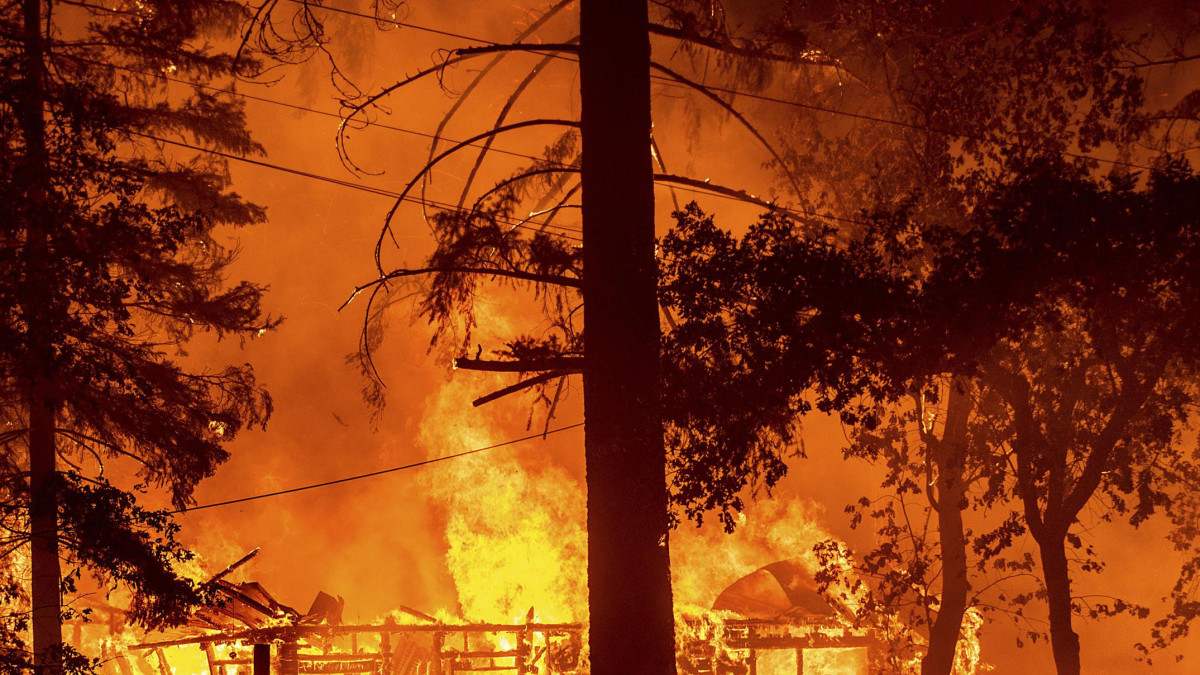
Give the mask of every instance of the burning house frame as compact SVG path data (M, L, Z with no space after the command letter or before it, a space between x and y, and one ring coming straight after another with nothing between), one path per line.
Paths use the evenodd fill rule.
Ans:
M282 626L138 644L128 650L153 655L160 675L185 675L172 667L166 649L193 644L204 649L209 675L266 675L273 671L283 675L313 674L442 675L479 672L551 675L571 675L585 671L585 625L578 623L540 623L532 620L532 610L524 622L505 624L437 622L401 625L393 621L368 625ZM719 619L719 630L702 631L706 637L681 637L677 662L680 673L724 675L768 675L760 666L765 655L781 652L794 657L795 673L802 674L807 650L861 649L864 664L873 638L867 630L795 620ZM784 674L774 666L769 675Z
M304 614L277 601L262 585L252 581L233 583L225 577L257 555L256 549L208 580L220 601L196 611L188 627L199 634L128 644L104 654L110 675L362 675L451 675L467 673L505 673L513 675L580 675L587 672L586 623L541 623L533 607L511 623L477 623L446 621L403 605L378 624L342 624L343 599L321 592ZM806 659L826 662L829 650L854 651L856 666L844 664L836 672L866 674L876 643L871 630L850 626L818 592L794 561L779 561L734 581L717 599L713 609L677 614L677 671L683 675L804 675ZM122 623L110 607L108 629L114 634Z

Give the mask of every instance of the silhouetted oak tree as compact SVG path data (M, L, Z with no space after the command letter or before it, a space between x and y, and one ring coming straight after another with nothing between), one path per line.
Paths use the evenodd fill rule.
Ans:
M985 190L1021 164L1011 158L1065 155L1077 159L1106 143L1129 151L1145 131L1148 112L1142 108L1140 81L1124 61L1128 52L1101 16L1073 2L992 4L981 14L950 4L906 2L877 6L839 2L827 15L793 17L813 49L820 49L839 69L801 71L801 86L792 90L801 105L783 151L814 211L830 214L829 235L815 246L867 236L860 232L875 211L886 217L902 212L920 221L919 227L898 228L876 245L897 250L913 245L904 272L916 279L924 275L923 237L933 226L951 231L971 227L971 212ZM980 402L968 372L956 372L956 366L930 379L931 370L901 387L906 392L877 412L880 429L858 424L849 452L875 459L888 468L888 488L925 495L915 511L932 510L937 513L929 532L906 532L904 518L878 524L892 532L871 563L892 589L882 595L923 606L917 625L930 624L930 640L922 667L925 673L950 673L964 609L977 601L970 588L979 562L971 537L988 540L987 558L1012 537L1010 519L993 532L972 532L961 511L995 501L997 493L986 456L944 452L948 446L988 448L986 420L971 410ZM753 376L735 396L713 396L708 409L742 410L743 433L702 426L694 437L683 427L680 457L698 456L710 460L724 451L732 461L719 475L723 499L732 499L744 485L769 485L783 473L794 416L816 401L832 411L855 399L820 401L818 392L798 393L806 375L795 371L789 395L778 394L761 414L769 390L755 389ZM860 286L853 282L843 291L828 283L823 290L861 314ZM705 470L674 474L695 484L679 494L702 498L707 492ZM898 540L922 543L924 564L911 557L884 562L902 550ZM829 109L871 111L864 117L831 115ZM904 432L919 435L920 443L903 448ZM692 303L698 289L683 286L679 295ZM918 420L937 411L937 428ZM832 356L817 368L839 368L838 358ZM722 284L721 290L734 296L736 284ZM729 373L720 373L711 382L730 382ZM951 410L957 424L941 426ZM849 422L858 421L861 411L849 410ZM761 327L739 328L752 337ZM887 377L905 377L894 369ZM918 529L929 522L917 517Z
M956 406L953 394L943 437L927 438L933 419L920 417L925 459L887 453L900 493L937 489L937 499L968 499L944 476L984 478L990 503L1016 502L1021 517L970 543L978 556L1026 527L1038 545L1055 658L1061 673L1079 672L1079 644L1070 624L1077 610L1095 615L1135 609L1124 603L1081 607L1071 593L1070 551L1084 548L1084 570L1101 566L1076 530L1084 507L1103 508L1103 517L1139 524L1196 484L1194 461L1182 441L1196 402L1200 356L1196 349L1196 293L1200 211L1196 177L1185 165L1167 164L1141 184L1134 178L1094 179L1058 161L1016 170L1017 181L997 181L977 206L969 229L951 230L883 219L847 244L832 247L824 233L769 215L739 242L693 209L681 216L679 231L663 241L673 258L664 283L670 302L680 308L682 351L696 355L698 369L734 383L757 375L767 394L753 402L777 413L776 426L757 431L787 433L785 409L809 406L808 397L871 430L879 420L877 409L843 399L859 393L884 402L912 390L910 383L951 371L971 378ZM787 382L800 365L827 353L822 376L808 382ZM972 448L962 445L969 414L989 434L973 433ZM905 250L897 233L922 231L922 246ZM908 273L919 260L928 270L918 278ZM716 467L726 455L715 451L705 462Z

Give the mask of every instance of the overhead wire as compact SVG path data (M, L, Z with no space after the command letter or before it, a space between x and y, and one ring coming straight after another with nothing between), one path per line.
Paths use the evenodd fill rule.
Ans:
M729 87L705 84L707 90L786 106L920 131L937 135L950 136L991 144L1000 142L985 137L960 131L936 128L921 124L785 99ZM1152 167L1122 160L1111 159L1070 151L1060 151L1063 156L1150 171ZM474 36L451 33L412 23L403 24L412 29L445 34L471 42L500 47L503 43ZM649 78L673 87L688 90L689 87L665 76L651 73ZM322 6L321 8L334 12L358 17L376 19L372 15ZM579 59L559 54L560 59L577 63ZM288 0L296 4L307 4L305 0Z
M155 141L217 156L265 168L283 172L393 199L401 199L401 195L394 191L345 180L231 153L129 129L122 129L125 133ZM509 217L496 217L497 221L511 225L515 228L540 231L545 223L531 220L519 220ZM445 210L456 210L455 205L440 201L415 197L405 195L402 199L406 202L421 204ZM548 227L567 231L546 233L578 242L583 238L566 233L576 231L571 228L549 224Z
M161 73L148 72L125 66L88 59L72 55L71 58L103 67L120 70L147 77L151 77L205 90L214 93L224 94L248 100L284 107L294 110L342 120L342 116L338 113L317 109L302 105L247 93L230 88L216 87L171 76ZM439 137L430 133L379 122L370 122L371 127L394 131L430 139L436 139L450 143L460 143L456 139L448 137ZM555 162L524 153L491 147L489 151L529 160L540 161L551 165L569 166L565 163ZM483 143L468 143L465 147L483 148Z
M939 135L956 137L991 144L1000 144L996 140L960 131L936 128L921 124L774 97L759 93L717 85L703 84L705 88L711 91L802 109ZM386 23L490 46L499 46L505 43L405 21L382 18L361 12L322 5L312 5L306 0L287 0L295 4L353 17L367 19L380 23ZM1143 170L1153 170L1151 166L1064 150L1058 154L1068 157ZM325 115L335 114L244 94L231 92L238 95ZM665 76L651 73L649 77L668 86L689 90L689 87ZM96 5L75 1L75 5L106 11L118 11ZM432 135L403 128L394 128L399 131L432 137ZM559 59L577 63L579 59L558 54ZM723 195L676 187L681 190L716 196ZM518 153L499 151L508 154L536 159L531 156ZM805 213L809 217L830 217L822 214ZM392 127L376 124L384 128Z
M482 447L380 470L269 492L194 506L169 512L170 515L186 514L196 511L249 502L317 489L417 468L464 457L539 438L584 426L583 422L577 423L513 439Z
M434 28L395 19L394 17L386 18L342 8L323 5L311 5L305 0L287 0L291 3L308 7L310 6L329 12L373 20L377 23L391 24L398 27L410 28L418 31L431 33L494 46L497 43L441 29Z
M953 136L988 143L997 143L990 139L956 131L937 129L919 124L783 99L738 89L705 84L709 90L746 98L941 135ZM156 73L148 73L119 65L97 62L97 64L205 89L260 102L333 118L343 119L340 114L224 88L213 87ZM503 43L487 39L435 28L411 22L388 19L346 9L321 5L313 7L329 12L382 22L486 45L499 45ZM863 225L863 220L792 207L784 207L776 205L777 209L800 216ZM1151 166L1068 151L1061 151L1063 156L1150 171ZM393 198L400 198L398 193L313 174L308 177L327 181ZM673 184L669 189L734 201L746 201L735 196ZM429 133L373 121L371 126L434 139L439 137ZM494 152L536 161L548 161L533 155L501 149L489 148ZM404 201L442 208L451 206L437 201L404 196ZM304 175L308 173L231 155L230 158ZM685 85L665 76L651 74L650 79L659 81L669 86L688 89ZM526 220L514 221L510 224L526 229L538 224ZM549 228L579 233L577 228L549 224ZM112 11L107 8L81 3L73 3L100 10ZM287 0L294 4L310 6L306 0ZM578 59L561 55L561 59L576 63ZM200 151L207 149L184 145ZM440 138L452 144L454 139ZM471 144L477 148L482 144Z
M161 79L214 92L338 119L343 119L339 114L225 88L215 87L161 74L145 72L124 66L85 59L79 59L99 66L122 70L139 75ZM214 151L185 143L154 137L157 140L204 152L211 152L228 158L255 164L267 168L277 169L362 190L393 198L400 198L400 193L343 180L314 174L253 159ZM831 214L775 205L776 209L798 216L824 219L862 225L863 221ZM668 188L687 193L746 203L744 199L719 192L704 190L672 183ZM508 223L523 229L530 229L532 225L570 232L580 232L577 228L523 219L519 221L509 218ZM492 148L487 150L565 168L573 168L568 164L514 151ZM434 139L435 135L402 127L371 122L371 126ZM405 195L403 201L446 209L457 208L447 203ZM456 143L455 138L439 137L443 142ZM481 143L469 143L465 147L483 148Z

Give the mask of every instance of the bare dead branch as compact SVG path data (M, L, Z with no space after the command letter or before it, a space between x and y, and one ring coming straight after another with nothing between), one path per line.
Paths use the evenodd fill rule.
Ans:
M471 405L478 407L508 395L513 394L565 375L565 373L558 371L550 371L523 380L473 400Z
M562 43L526 44L501 44L462 48L454 52L464 56L472 56L495 53L508 52L520 52L544 54L548 52L577 54L579 50L578 44L566 42Z
M382 256L383 241L392 234L391 223L395 214L410 192L439 162L456 152L483 139L519 129L537 126L562 126L578 128L579 122L571 120L551 119L535 119L499 126L459 142L439 154L423 166L404 188L385 217L384 224L375 246L375 260L378 272L383 273Z
M461 357L454 360L455 369L489 372L516 373L526 373L548 371L555 371L562 374L583 372L584 364L584 356L562 356L536 359L515 360L503 361Z
M558 173L566 173L577 174L581 172L577 165L568 167L548 167L537 169L528 170L499 182L479 197L472 206L471 213L473 214L479 211L484 201L490 196L517 182L541 175L546 175Z
M343 115L342 121L339 125L335 138L335 145L340 159L347 168L356 173L372 174L354 164L349 158L345 142L347 129L351 127L357 117L370 107L404 87L433 74L440 73L450 66L464 61L479 55L474 53L465 54L460 50L452 50L448 56L439 63L424 69L389 86L355 104L343 103L347 111Z
M656 183L676 184L690 187L725 196L749 203L755 204L766 208L779 209L777 205L741 190L726 187L706 181L672 174L655 174L654 178Z
M479 85L487 76L508 54L504 53L499 53L485 66L476 75L454 102L449 111L443 116L434 133L427 161L431 161L436 154L441 141L442 134L456 114ZM547 22L575 0L561 0L544 12L541 16L518 35L514 42L519 44L535 33ZM425 200L428 180L422 182L421 197ZM428 222L428 215L422 202L422 215Z
M770 154L787 176L795 195L798 199L803 195L796 177L771 143L735 108L703 84L694 81L661 64L651 61L651 69L657 70L674 80L702 94L723 108L749 131Z
M344 308L363 291L385 285L389 281L401 278L441 273L470 274L505 277L524 281L576 288L582 288L582 282L578 279L556 275L542 274L497 268L457 267L433 267L431 268L405 269L393 270L370 282L357 286L349 297L339 306L338 311Z
M498 115L493 128L502 126L515 104L524 92L548 64L555 58L555 54L548 54L535 65L521 82L517 85L509 96ZM473 185L478 172L481 167L496 136L489 136L484 142L466 179L458 203L458 208L462 208ZM578 38L572 38L571 43L577 42Z
M549 404L546 415L545 423L542 436L543 440L547 437L550 431L550 422L554 419L563 391L567 379L565 375L560 378L554 395Z

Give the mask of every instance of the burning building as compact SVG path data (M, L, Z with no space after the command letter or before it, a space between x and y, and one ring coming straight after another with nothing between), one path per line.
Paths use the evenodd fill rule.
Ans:
M558 675L577 675L588 672L585 623L542 623L533 607L511 623L481 623L446 620L403 606L377 624L343 624L344 601L320 592L307 612L302 613L279 602L257 582L230 583L223 578L255 555L251 553L209 581L217 588L222 601L197 612L189 623L189 636L143 641L106 655L113 675L257 675L273 671L286 675L310 674L445 675L474 672ZM779 561L737 580L720 594L710 611L681 611L677 617L677 665L680 673L727 675L785 675L811 673L868 673L872 636L868 630L852 628L834 605L827 601L798 561Z

